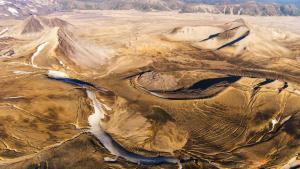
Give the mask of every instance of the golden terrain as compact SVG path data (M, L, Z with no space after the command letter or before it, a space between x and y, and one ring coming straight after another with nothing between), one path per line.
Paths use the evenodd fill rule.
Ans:
M169 156L181 159L188 156L193 159L183 163L183 168L288 168L299 165L300 141L300 28L299 17L259 17L200 14L180 14L172 12L102 11L77 11L68 13L58 13L45 17L32 16L23 21L17 20L0 20L0 27L0 87L0 168L163 168L177 168L176 164L147 165L131 163L121 157L115 162L105 162L104 157L114 157L90 131L89 119L95 110L88 91L93 91L101 104L105 106L105 117L100 126L117 142L127 150L148 157ZM94 85L94 87L82 87L49 78L49 71L63 72L73 79L77 79Z

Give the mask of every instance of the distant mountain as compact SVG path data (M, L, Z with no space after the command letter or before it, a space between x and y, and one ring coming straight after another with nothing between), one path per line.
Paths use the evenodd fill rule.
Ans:
M300 15L299 9L297 6L300 0L259 0L255 1L243 0L0 0L0 18L23 18L32 15L44 15L56 11L67 11L75 9L88 10L126 10L133 9L143 11L165 11L176 10L185 13L197 12L206 13L242 15L261 15L265 16L280 15L292 15L290 16Z
M27 16L35 14L40 15L44 15L52 12L55 11L56 7L56 1L52 0L4 0L0 0L0 18L22 18L25 16Z
M252 2L265 3L271 3L288 4L293 4L297 6L300 5L300 0L183 0L184 2L195 3L214 4L212 5L219 4L236 4L248 2Z
M202 4L194 3L188 3L182 8L181 12L197 12L214 13L219 14L219 13L236 15L240 15L265 16L284 15L295 16L300 14L300 12L296 5L292 4L267 3L255 2L254 1L239 3L221 3L219 0L217 4L211 5Z
M215 13L232 14L239 15L237 14L246 15L298 15L300 14L299 10L296 5L292 3L292 0L290 0L292 4L288 4L274 3L269 0L259 0L258 2L254 1L244 0L84 0L78 0L70 1L64 0L59 3L62 4L61 8L66 9L89 9L112 10L121 10L134 9L144 11L155 11L178 10L181 12L198 12ZM267 1L269 2L262 2Z
M184 2L180 0L75 0L71 1L67 0L59 0L60 7L63 9L90 9L111 10L123 10L134 9L143 11L164 10L173 10L180 9L184 4Z
M244 3L250 0L183 0L184 2L191 3L196 3L209 4L213 5L220 4L231 4Z
M269 3L273 3L286 4L291 4L296 5L299 9L300 7L300 0L259 0L259 2Z

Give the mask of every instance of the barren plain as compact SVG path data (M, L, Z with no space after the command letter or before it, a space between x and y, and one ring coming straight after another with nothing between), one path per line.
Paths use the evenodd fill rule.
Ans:
M205 14L182 14L175 12L141 12L130 10L128 11L80 11L57 13L46 16L32 16L24 20L0 20L0 151L0 168L114 168L222 168L299 168L300 133L300 17L259 17Z

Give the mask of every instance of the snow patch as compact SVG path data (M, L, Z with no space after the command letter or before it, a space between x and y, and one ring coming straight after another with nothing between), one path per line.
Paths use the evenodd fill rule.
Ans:
M9 97L5 97L4 99L13 99L26 98L23 96L13 96Z
M272 131L273 131L275 127L275 126L278 122L278 120L274 119L271 120L272 126L271 132Z
M39 11L37 9L33 8L34 9L28 9L33 13L37 13Z
M237 15L241 15L241 13L243 10L243 8L240 8L238 11Z
M47 76L48 75L49 77L56 78L68 78L69 76L64 72L52 70L48 70Z
M9 6L7 10L11 13L11 14L15 16L19 16L19 12L14 8L10 7Z
M86 90L87 95L90 100L92 101L91 104L94 110L94 113L88 117L88 122L91 127L90 130L91 133L98 138L107 150L112 154L118 156L120 155L118 148L116 148L111 137L106 134L101 125L101 120L105 118L105 112L103 108L101 103L97 100L95 92L88 90Z
M286 165L283 166L282 169L291 169L292 168L300 165L300 160L297 160L297 156L296 156L292 158L291 158Z
M0 5L4 5L8 3L7 2L3 0L0 0Z
M65 65L62 61L57 58L58 62L59 60L60 66L61 64L64 68L68 69L71 69L69 66Z
M108 105L103 104L104 108L107 110L111 111L113 109L107 106Z
M31 59L31 63L33 67L38 67L38 66L34 64L34 61L35 59L38 55L45 47L48 43L49 42L45 42L45 43L40 44L37 48L36 52L32 55Z
M91 106L94 108L94 114L93 114L90 116L89 116L88 120L91 127L91 131L97 130L99 130L95 128L102 128L98 125L102 122L100 121L105 118L105 114L101 103L97 100L95 93L93 91L87 90L87 95L88 97L92 102Z
M283 119L282 120L280 123L281 124L283 124L291 118L293 116L289 115L291 116L288 116Z
M1 36L1 35L7 32L8 30L8 28L6 28L0 31L0 38Z
M31 74L32 72L25 71L21 71L17 70L12 72L15 74L19 74L20 75L27 74Z

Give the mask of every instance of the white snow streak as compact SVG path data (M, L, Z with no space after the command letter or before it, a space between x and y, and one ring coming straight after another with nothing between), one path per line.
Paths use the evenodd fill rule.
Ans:
M281 124L283 124L291 118L293 116L289 115L291 116L288 116L283 119L282 120L280 123Z
M11 14L15 16L19 16L19 12L14 8L10 7L9 6L7 10L11 13Z
M13 96L9 97L5 97L4 99L13 99L26 98L23 96Z
M31 59L31 63L33 67L38 67L38 66L34 64L34 61L35 59L38 55L45 47L48 43L49 42L45 42L45 43L40 44L37 48L36 52L32 55Z
M112 154L118 156L120 155L119 150L114 144L111 137L107 135L105 131L102 128L101 124L101 120L105 118L105 112L103 108L101 103L97 100L95 92L88 90L86 90L87 95L90 100L92 101L91 106L93 107L94 111L94 113L88 117L88 120L90 127L91 125L90 132L93 134L97 137L108 151Z
M15 74L19 74L20 75L27 74L31 74L32 72L25 71L21 71L17 70L12 72Z
M7 2L3 0L0 0L0 5L4 5L8 3Z
M293 167L295 167L299 165L300 165L300 160L297 160L297 156L294 157L288 161L288 163L281 168L284 169L289 169Z
M2 35L8 31L8 28L6 28L2 30L1 29L0 36L1 38L1 34Z
M271 132L272 131L273 131L275 127L275 126L278 122L278 120L274 119L271 120L272 126Z
M64 72L52 70L48 70L47 76L48 75L49 77L58 78L68 78L69 76Z

